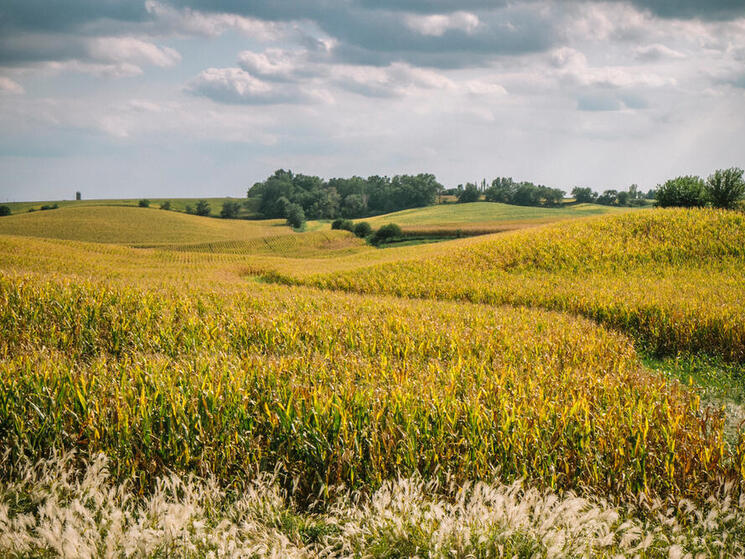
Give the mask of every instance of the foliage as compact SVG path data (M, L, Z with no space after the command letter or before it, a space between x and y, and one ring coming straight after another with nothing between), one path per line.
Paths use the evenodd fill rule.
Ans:
M706 194L705 183L700 177L694 176L682 176L672 179L670 179L663 184L657 186L656 193L656 201L658 206L663 207L703 207L706 203Z
M171 202L168 200L166 200L160 203L160 209L165 210L171 210Z
M353 231L356 236L360 238L365 238L369 236L372 232L372 228L369 223L363 221L356 224Z
M431 174L407 175L398 175L391 178L375 176L366 178L354 177L348 179L336 178L325 181L318 177L294 173L280 169L264 181L254 184L248 192L248 197L260 199L259 211L266 217L283 217L282 199L300 205L308 218L315 219L333 219L340 216L348 218L355 217L362 217L371 213L389 212L407 208L418 207L435 204L437 193L442 187Z
M510 178L500 177L493 180L490 187L485 190L485 200L491 202L499 202L524 206L555 206L562 204L564 192L562 190L534 184L526 181L516 183Z
M401 237L402 233L401 227L394 223L389 223L376 230L371 239L372 245L377 245L389 242L397 237Z
M458 193L458 203L469 203L478 201L480 197L480 193L476 185L471 183L468 183L465 188Z
M619 192L614 189L610 189L605 191L596 199L596 203L603 205L614 205L618 203Z
M211 211L209 203L204 199L198 201L196 205L195 210L196 215L201 216L209 216Z
M739 168L733 167L725 170L716 170L713 174L709 176L706 182L706 192L713 205L718 208L731 209L736 207L738 201L742 199L745 194L745 181L743 181L743 170Z
M597 194L593 192L591 188L587 187L574 187L571 193L577 203L594 203L597 199Z
M237 201L231 201L229 200L224 202L221 210L220 215L223 218L229 219L233 219L237 218L241 208L241 204Z
M334 230L336 229L350 231L351 233L354 229L354 224L351 220L338 218L332 222L331 229Z
M288 225L295 229L301 229L305 223L306 219L303 209L299 204L289 203L285 207L285 216Z
M8 216L12 213L10 208L6 205L0 205L0 217Z
M144 208L148 208L150 205L150 200L146 199L140 199L138 202L138 206Z

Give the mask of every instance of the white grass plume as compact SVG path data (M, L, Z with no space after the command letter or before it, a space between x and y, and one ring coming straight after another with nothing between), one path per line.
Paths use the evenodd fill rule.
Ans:
M390 557L455 558L480 557L662 557L666 558L745 557L745 496L733 500L733 487L724 487L701 508L683 500L672 507L664 503L639 501L638 505L617 508L602 499L540 491L517 482L509 485L478 482L452 488L415 478L387 482L368 498L343 493L321 514L302 513L277 485L273 476L261 474L240 496L229 493L212 481L174 476L159 479L152 494L144 497L133 494L127 484L116 484L109 476L107 459L100 455L79 469L71 454L14 469L12 481L0 483L0 557L116 558L195 557L224 558L239 557L293 558Z

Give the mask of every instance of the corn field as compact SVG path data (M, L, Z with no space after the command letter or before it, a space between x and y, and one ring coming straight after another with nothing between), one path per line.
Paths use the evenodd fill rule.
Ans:
M291 497L297 510L331 510L340 491L363 502L391 491L391 480L411 480L404 487L467 487L480 481L534 488L538 495L593 495L606 509L642 500L704 508L726 486L727 499L738 500L745 474L745 435L725 436L725 411L702 402L697 390L644 368L638 352L712 354L738 364L745 358L745 218L735 213L684 210L629 213L444 244L375 251L340 232L318 232L297 240L291 237L140 247L2 235L0 248L0 483L9 496L27 466L63 455L72 473L96 460L104 461L109 479L144 497L157 493L168 476L194 477L237 496L252 489L254 481L271 474L271 490ZM609 520L608 555L644 542ZM0 501L0 552L6 544L23 511ZM348 534L344 549L371 544L375 535ZM370 510L346 503L347 519ZM676 538L666 535L667 546L648 548L673 552ZM684 540L679 550L710 549Z

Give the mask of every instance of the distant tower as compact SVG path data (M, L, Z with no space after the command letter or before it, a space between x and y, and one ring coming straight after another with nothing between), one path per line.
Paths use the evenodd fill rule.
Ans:
M76 200L81 200L81 192L79 191L77 191L75 197Z

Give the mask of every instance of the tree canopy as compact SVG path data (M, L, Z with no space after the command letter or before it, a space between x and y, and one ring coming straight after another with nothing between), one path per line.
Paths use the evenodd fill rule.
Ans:
M391 178L379 176L323 179L319 177L293 173L292 171L280 169L265 180L254 184L248 191L248 198L259 198L259 211L264 217L271 218L285 217L287 204L296 204L302 208L306 217L310 219L334 219L338 217L353 218L417 207L433 205L436 200L437 193L443 188L432 174L404 175L397 175Z
M488 201L527 206L553 206L560 205L563 200L564 191L560 189L547 187L542 185L537 185L527 181L517 182L507 177L498 177L492 181L491 186L485 190L485 199Z

